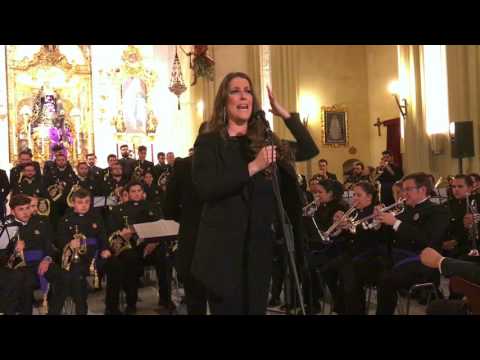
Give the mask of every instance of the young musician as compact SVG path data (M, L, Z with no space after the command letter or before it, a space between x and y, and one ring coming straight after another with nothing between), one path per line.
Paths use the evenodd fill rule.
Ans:
M388 265L386 241L384 232L380 224L375 224L373 218L355 226L350 222L345 222L343 233L348 240L344 250L329 268L338 272L339 280L338 299L342 300L335 305L339 313L358 315L366 313L365 294L364 287L368 285L376 285ZM367 219L374 214L374 206L378 204L376 188L369 181L362 181L353 185L353 205L356 210L356 220Z
M149 203L144 200L144 195L142 185L137 182L132 182L126 185L129 196L129 201L113 208L110 218L110 226L112 233L109 238L109 245L112 255L105 264L105 270L107 275L106 304L106 310L105 314L120 314L119 307L119 293L122 286L125 291L127 305L126 314L136 314L136 304L138 296L138 278L142 268L142 257L147 257L156 251L158 244L152 244L138 243L138 237L135 233L133 226L135 224L154 221L160 218L158 210ZM165 276L165 273L161 273L163 269L159 266L159 279ZM168 291L163 285L160 291Z
M142 181L145 173L150 171L150 174L153 170L154 164L146 159L147 152L147 148L143 145L138 147L138 160L136 160L134 170L135 181Z
M6 266L16 272L15 279L19 287L19 291L15 300L15 311L24 315L32 315L33 307L33 293L35 289L40 287L44 291L46 291L47 281L54 284L57 280L55 273L55 266L52 259L54 255L54 249L51 242L52 236L51 228L49 222L33 215L30 206L30 198L20 194L12 197L9 204L12 212L12 225L18 226L18 233L12 240L9 245L9 264Z
M105 229L101 217L90 211L91 207L91 195L86 189L80 189L74 193L72 197L73 203L73 211L62 218L59 223L57 234L57 247L62 253L62 279L64 286L54 289L55 298L54 305L49 307L49 314L60 314L62 307L67 296L71 296L75 304L77 315L85 315L88 313L87 296L88 295L86 278L90 273L90 268L93 266L92 261L96 261L100 257L105 259L111 256L107 246Z
M377 179L381 184L381 202L387 206L394 203L394 200L392 194L392 187L395 182L399 180L403 177L403 173L402 169L393 162L393 154L387 150L382 152L382 156L379 167L377 167L376 171L376 175Z

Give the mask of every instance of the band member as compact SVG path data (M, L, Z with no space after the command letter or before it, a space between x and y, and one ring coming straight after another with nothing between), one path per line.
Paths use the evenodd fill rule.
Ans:
M197 240L198 229L200 221L202 208L202 203L197 193L192 180L192 156L191 156L175 162L174 168L169 182L167 186L166 198L164 204L164 211L167 219L172 219L180 223L180 227L178 237L178 249L175 255L175 266L177 270L185 289L185 296L188 314L195 315L206 315L207 311L207 295L204 286L191 273L191 266ZM200 135L206 128L206 123L202 123L199 130Z
M157 206L161 206L165 197L164 196L165 192L154 182L154 176L151 172L147 171L144 175L143 182L142 181L144 191L146 195L146 200Z
M129 194L129 201L113 208L110 221L112 232L109 238L109 246L113 256L108 259L105 265L105 270L107 275L106 304L106 314L120 314L119 307L119 293L122 286L126 294L127 314L135 314L138 295L138 279L142 266L142 257L150 257L146 261L159 255L160 244L137 244L138 237L133 228L134 224L158 220L160 216L155 208L143 199L144 195L141 183L131 182L126 187ZM157 262L157 273L160 282L167 276L164 268ZM162 283L160 290L162 294L161 301L166 301L164 297L171 284L166 285Z
M357 183L361 181L369 181L371 180L369 176L365 175L364 174L365 167L363 163L359 161L358 161L353 164L352 174L348 176L344 184L344 189L349 190Z
M158 162L154 167L153 171L154 173L155 179L158 179L162 174L164 172L167 170L167 165L165 161L165 153L163 152L159 152L157 155Z
M96 166L97 157L94 153L90 153L86 155L86 159L88 167L89 173L94 179L99 178L100 178L102 173L102 169Z
M101 179L102 177L104 182L105 182L111 174L112 165L117 162L117 156L113 154L111 154L107 156L107 161L108 165L107 168L101 170Z
M123 174L123 168L119 162L112 162L110 173L108 177L107 177L102 185L101 194L104 196L114 198L118 201L120 196L119 191L129 182Z
M43 174L43 176L47 178L52 176L51 175L51 171L55 168L59 167L56 161L57 156L64 157L65 161L61 160L62 165L60 166L64 169L61 171L66 171L73 174L74 172L72 167L70 163L67 159L67 156L64 149L60 146L58 145L53 147L54 153L54 159L52 160L47 160L44 165Z
M393 155L387 150L382 152L382 156L379 167L377 167L376 171L375 180L379 181L381 185L381 202L387 206L394 203L392 192L392 187L395 182L399 180L403 177L403 172L401 168L394 164L393 159Z
M6 207L7 197L10 192L11 189L9 181L6 173L4 169L0 169L0 221L4 221L6 214Z
M167 163L167 168L170 173L172 172L174 166L175 160L175 156L173 152L167 152L167 157L166 155Z
M469 176L471 178L472 182L472 193L475 195L477 195L480 188L480 175L477 173L471 173L466 176Z
M62 218L59 223L57 233L57 247L62 253L62 268L60 277L62 278L62 286L55 287L54 292L54 298L49 308L49 314L55 315L60 313L67 296L71 296L75 304L77 315L85 315L88 313L87 296L88 294L86 277L91 273L90 268L98 264L97 262L100 257L105 259L111 256L111 254L107 247L106 234L102 219L91 210L91 194L86 190L82 188L72 194L73 204L73 211Z
M326 179L311 184L311 190L318 204L313 216L306 220L306 226L309 239L310 259L309 263L311 268L312 278L312 297L314 309L318 306L318 302L321 294L316 274L316 268L323 269L331 261L342 253L344 246L344 240L342 236L334 236L339 234L332 234L332 238L335 237L332 244L326 244L320 233L324 233L332 226L335 221L335 216L344 212L348 209L348 204L342 199L343 191L343 186L337 181ZM322 275L326 282L334 299L334 304L340 304L341 300L340 295L337 291L338 279L338 271L324 271ZM335 308L336 312L341 312L340 309Z
M63 153L57 153L54 161L54 165L50 167L49 174L44 176L45 184L50 199L52 204L52 209L53 213L51 219L53 224L57 224L58 220L63 216L68 207L67 202L67 196L76 178L76 176L71 166L67 163L67 159Z
M136 162L134 159L130 158L130 151L128 145L125 144L120 147L121 153L121 158L119 161L123 169L123 173L126 178L126 179L130 180L133 175L136 164Z
M466 216L467 212L467 205L466 200L467 194L471 194L473 185L470 177L466 175L456 175L453 180L452 185L453 198L447 202L450 213L450 219L448 231L448 238L442 243L442 253L446 256L456 258L467 256L471 249L471 245L469 239L469 232L467 226L472 224L471 216Z
M53 263L54 249L51 242L52 236L51 228L48 222L42 219L37 216L33 216L30 206L30 200L27 196L19 194L12 197L9 204L11 209L14 224L18 226L18 232L14 242L13 240L9 246L10 260L8 265L13 271L17 272L16 280L20 288L16 302L16 312L25 315L32 315L33 307L33 293L35 289L39 287L46 292L47 281L54 284L56 280L55 274L55 267Z
M320 159L318 162L319 172L313 176L315 177L319 177L322 179L326 179L337 180L336 174L328 172L328 161L325 159Z
M425 282L439 282L438 273L420 263L419 254L426 247L432 247L439 251L446 237L449 223L448 212L444 206L437 205L430 201L428 195L431 191L431 183L426 173L413 173L404 178L402 184L406 201L405 200L406 210L397 217L390 213L376 211L376 220L392 228L393 247L392 254L394 267L384 273L377 287L377 315L390 315L394 313L397 302L397 290L408 289L416 283Z
M48 217L50 214L50 203L48 199L44 198L40 199L36 196L29 196L31 209L33 215L38 216L44 220L44 221L48 221Z
M335 304L338 313L357 315L366 314L365 294L364 287L368 285L377 285L381 275L387 268L389 263L385 238L385 232L381 228L381 224L375 224L373 219L355 225L350 221L344 221L343 234L348 240L342 254L335 258L330 265L330 271L337 271L339 275L338 299L342 302ZM360 181L353 186L353 206L357 209L355 219L367 219L374 213L374 206L378 204L376 189L369 181Z
M293 227L297 255L302 256L304 235L301 214L302 203L300 197L296 172L289 157L288 147L296 148L296 161L308 160L319 153L316 145L296 114L291 114L278 104L268 88L272 114L281 116L296 139L296 143L282 142L273 134L275 146L267 146L265 137L266 124L255 115L260 108L249 78L245 73L230 73L223 80L217 93L212 118L208 124L208 132L199 136L195 142L192 177L200 198L204 203L192 268L192 274L205 285L209 294L209 306L212 314L265 314L267 305L269 284L271 276L273 229L275 209L275 200L269 171L263 171L279 158L279 174L286 211Z
M22 194L30 196L47 197L46 187L42 178L36 174L35 167L33 163L31 163L22 165L23 169L21 175L21 180L14 183L12 183L12 194L15 195Z
M147 148L143 145L138 147L138 160L135 161L134 173L133 175L136 181L142 181L144 176L145 172L152 172L154 164L146 159L147 152Z
M36 177L40 177L42 175L39 162L32 161L32 154L30 150L22 150L18 156L18 161L16 166L11 169L10 174L10 184L12 185L18 183L20 179L21 173L23 170L23 165L31 163L34 165Z

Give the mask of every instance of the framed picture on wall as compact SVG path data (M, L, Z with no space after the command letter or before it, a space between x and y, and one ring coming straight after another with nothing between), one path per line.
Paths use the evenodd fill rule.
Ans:
M347 111L345 107L334 106L330 107L322 107L322 116L323 144L333 146L346 146L348 143L348 120Z

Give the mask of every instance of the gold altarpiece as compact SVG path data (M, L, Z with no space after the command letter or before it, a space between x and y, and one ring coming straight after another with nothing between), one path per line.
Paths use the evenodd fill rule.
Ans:
M9 137L9 162L15 162L17 153L23 148L30 148L33 153L33 158L42 164L51 157L51 148L49 132L58 116L63 117L65 128L69 128L70 136L70 143L65 141L69 156L69 160L75 164L81 159L85 159L85 155L94 150L92 103L91 65L90 50L89 45L70 45L66 46L50 45L29 46L21 45L9 45L6 52L7 66ZM47 113L45 105L47 97L53 99L58 106L55 110Z

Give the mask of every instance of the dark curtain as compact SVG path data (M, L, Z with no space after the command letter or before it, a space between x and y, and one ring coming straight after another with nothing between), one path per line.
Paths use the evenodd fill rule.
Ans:
M387 127L387 150L391 152L393 155L395 163L403 169L402 157L400 147L401 133L400 122L399 118L383 121L383 125Z

